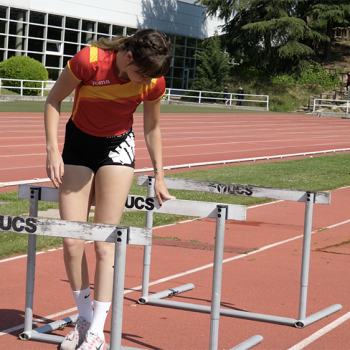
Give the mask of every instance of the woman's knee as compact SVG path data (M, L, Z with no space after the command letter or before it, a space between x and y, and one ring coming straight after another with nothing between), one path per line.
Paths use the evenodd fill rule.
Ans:
M114 259L114 251L115 251L113 243L99 242L95 242L95 248L96 260L109 260Z
M64 237L63 242L64 255L69 258L80 257L84 254L85 248L85 241L75 239L65 238Z

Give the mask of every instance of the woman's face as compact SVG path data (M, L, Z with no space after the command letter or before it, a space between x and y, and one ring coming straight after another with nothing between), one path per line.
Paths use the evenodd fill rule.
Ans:
M138 69L138 67L134 65L133 65L126 67L124 71L127 75L130 81L136 84L143 84L150 85L152 78L144 75L139 75L141 74L137 73Z

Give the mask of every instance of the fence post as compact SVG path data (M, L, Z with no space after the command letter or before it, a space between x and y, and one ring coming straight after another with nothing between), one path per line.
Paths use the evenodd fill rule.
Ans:
M168 103L170 101L171 89L169 88L168 96L167 101L168 99Z
M199 100L198 102L200 105L201 101L201 90L199 93Z
M269 95L267 95L267 111L269 111Z
M41 97L43 97L44 85L44 81L42 81L41 84Z
M21 84L20 87L20 96L23 96L23 80L21 80L20 83Z

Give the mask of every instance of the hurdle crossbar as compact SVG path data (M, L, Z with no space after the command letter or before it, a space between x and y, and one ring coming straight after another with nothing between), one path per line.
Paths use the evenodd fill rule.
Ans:
M126 244L135 244L150 248L151 242L151 227L140 228L102 224L94 224L51 219L38 219L38 200L58 202L58 190L51 187L34 187L20 184L18 198L30 200L29 218L5 216L0 215L3 227L8 227L8 231L28 234L28 250L26 292L25 327L19 338L23 340L35 340L54 343L61 343L64 338L56 335L46 334L75 322L78 314L46 325L32 330L36 239L36 235L42 235L98 241L115 242L116 248L116 257L114 275L114 283L112 307L111 336L111 343L109 349L113 350L128 349L137 349L121 346L122 329L123 295L125 272ZM218 331L219 325L223 251L225 226L226 219L243 221L246 217L246 206L188 201L173 200L165 201L161 207L155 197L129 196L124 210L137 210L146 211L146 226L151 224L147 221L147 216L154 212L217 218L216 238L217 242L215 246L212 302L210 339L209 350L218 350ZM257 335L233 348L245 350L252 348L263 340L262 336Z
M209 181L193 180L170 178L166 177L165 182L168 189L184 190L233 195L293 201L305 203L305 211L302 262L300 282L299 312L298 319L289 318L234 310L220 309L220 314L226 316L256 321L265 322L302 328L313 323L338 311L343 307L339 304L335 304L310 316L306 317L307 295L310 260L313 207L314 203L325 204L330 204L330 192L321 192L276 188ZM138 299L140 304L147 304L184 310L206 313L210 313L213 307L209 307L175 301L163 300L163 298L181 293L194 288L192 284L177 287L151 295L148 294L148 280L143 282L144 289L142 292L142 297ZM149 275L150 263L150 258L146 256L146 251L148 255L151 247L145 247L144 260L144 279ZM137 181L138 185L148 187L150 192L151 184L151 176L139 175ZM149 217L147 227L150 228L151 217Z

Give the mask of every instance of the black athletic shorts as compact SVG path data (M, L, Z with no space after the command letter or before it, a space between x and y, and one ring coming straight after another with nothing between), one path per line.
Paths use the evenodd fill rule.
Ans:
M64 164L86 166L96 173L100 167L107 165L118 165L135 168L135 145L134 134L132 129L121 135L109 137L97 137L85 133L75 126L74 122L70 118L66 125L66 130L65 141L62 156Z

